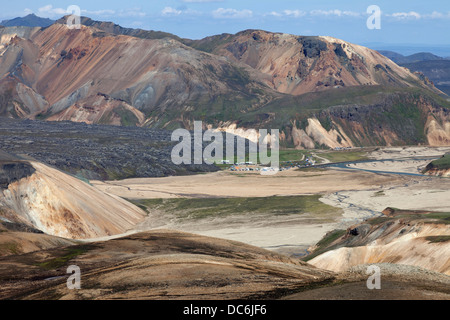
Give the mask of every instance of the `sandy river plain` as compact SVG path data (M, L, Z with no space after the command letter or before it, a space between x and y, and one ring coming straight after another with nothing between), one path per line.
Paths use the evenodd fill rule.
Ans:
M314 169L304 170L292 169L280 172L275 175L265 176L252 172L239 172L223 171L192 176L179 176L159 178L143 178L114 181L91 181L92 185L101 190L130 200L192 198L268 197L277 196L321 195L320 201L335 208L325 214L307 213L299 215L269 215L260 213L207 218L198 220L181 219L156 209L149 208L149 214L146 220L127 233L161 228L192 232L197 234L239 241L283 253L302 256L311 245L318 242L327 232L337 228L345 229L372 216L381 215L381 211L387 207L418 210L450 212L450 179L430 176L409 174L419 174L421 170L430 160L422 157L438 157L450 151L450 148L404 147L379 149L367 155L375 161L359 163L351 163L342 168Z

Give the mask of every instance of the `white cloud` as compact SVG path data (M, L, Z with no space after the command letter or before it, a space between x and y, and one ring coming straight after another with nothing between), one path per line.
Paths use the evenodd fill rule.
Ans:
M292 17L297 18L305 16L307 13L303 11L299 10L284 10L280 12L273 11L263 15L265 16L284 17Z
M203 15L203 13L198 11L187 8L180 7L176 9L172 7L166 7L161 11L161 15L167 17L171 17L183 15L184 16L198 16Z
M435 19L439 18L443 18L445 16L442 13L435 11L433 13L429 15L430 18Z
M359 12L347 11L343 11L343 15L345 16L349 16L358 17L361 15Z
M271 12L265 15L268 16L266 15L278 17L284 16L282 14L274 11Z
M90 15L108 17L112 16L127 17L143 17L147 15L139 8L129 8L122 10L116 11L111 9L91 10L82 9L80 14L87 16L92 16ZM48 17L63 16L63 15L72 14L72 12L68 12L67 9L59 8L55 8L51 5L47 5L38 9L38 16ZM25 9L24 13L32 13L30 9Z
M88 10L81 10L81 13L84 15L93 15L104 16L108 16L115 15L116 12L114 10L110 10L107 9L103 10L96 10L92 11Z
M122 17L142 17L146 16L146 13L141 10L141 8L137 8L130 8L118 11L117 14L117 16Z
M183 12L180 10L178 10L171 7L165 7L161 12L163 16L176 16L181 14Z
M326 16L343 17L359 17L363 14L358 12L352 11L345 11L337 9L331 10L312 10L308 12L296 9L297 10L284 10L279 12L275 11L268 13L263 16L285 17L292 17L296 18L303 17L308 15L313 16L323 16L328 17Z
M24 14L27 15L34 13L33 12L31 9L27 8L24 9Z
M39 8L38 11L39 15L45 17L53 17L57 15L60 16L65 15L67 14L67 10L62 8L53 8L53 6L51 5L46 5L46 6Z
M320 15L325 16L339 16L337 17L345 16L349 16L356 17L360 16L360 13L352 11L344 11L337 9L333 9L335 10L314 10L310 11L310 14L314 16Z
M425 18L438 19L450 19L450 12L444 13L439 12L435 11L434 11L430 14L421 15Z
M393 13L391 16L398 19L409 19L411 18L416 19L420 19L421 17L421 15L419 13L412 11L408 12L401 12Z
M313 15L326 15L324 16L332 15L336 15L340 16L341 15L341 11L336 9L337 10L327 10L329 11L321 10L314 10L310 11L310 14Z
M247 9L239 10L228 8L229 9L222 8L218 8L212 12L213 17L219 19L230 19L228 18L235 19L250 18L254 15L252 11Z
M285 10L284 9L283 14L287 16L291 16L296 18L301 17L306 15L307 14L303 11L299 10Z

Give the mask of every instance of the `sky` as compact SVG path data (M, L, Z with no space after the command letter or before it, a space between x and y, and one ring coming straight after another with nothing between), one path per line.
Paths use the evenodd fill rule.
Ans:
M66 14L69 5L75 5L80 8L82 16L87 16L95 20L111 21L124 27L139 28L149 30L158 30L172 33L184 38L197 39L221 33L234 33L247 29L256 29L300 35L326 35L378 49L386 49L397 48L399 53L410 54L425 47L435 54L450 56L450 1L446 0L409 1L403 0L283 0L276 1L256 0L103 0L78 0L62 1L40 0L20 0L8 1L2 0L2 10L0 14L0 20L8 19L33 13L39 16L57 19ZM371 4L380 8L380 28L368 28L367 21L374 13L366 11Z

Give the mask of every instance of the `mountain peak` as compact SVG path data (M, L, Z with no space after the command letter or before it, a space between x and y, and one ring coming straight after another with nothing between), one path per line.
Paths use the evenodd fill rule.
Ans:
M54 23L54 20L52 20L48 18L44 18L36 16L34 13L31 13L24 17L17 17L13 19L7 20L3 20L0 24L1 25L7 27L23 26L28 27L47 27Z

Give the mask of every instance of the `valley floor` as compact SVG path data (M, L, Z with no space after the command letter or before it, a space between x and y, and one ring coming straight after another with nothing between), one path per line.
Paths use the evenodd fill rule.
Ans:
M163 208L148 207L149 217L129 233L161 228L166 228L239 241L282 253L299 256L305 255L309 247L315 244L328 232L334 229L345 229L368 218L381 215L381 211L388 207L417 210L450 211L450 179L418 175L407 175L411 173L418 174L420 169L430 161L420 157L438 157L450 149L443 148L410 147L412 148L385 148L371 152L368 156L376 161L348 165L348 169L316 169L302 170L292 169L270 176L265 176L250 172L238 173L226 171L190 176L132 179L116 181L90 181L94 186L103 191L134 201L153 199L260 197L285 196L321 195L320 201L335 208L325 212L307 212L300 215L296 214L272 215L259 212L229 215L222 217L209 216L202 219L192 219L169 213ZM373 172L353 169L369 169Z

